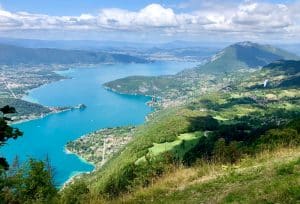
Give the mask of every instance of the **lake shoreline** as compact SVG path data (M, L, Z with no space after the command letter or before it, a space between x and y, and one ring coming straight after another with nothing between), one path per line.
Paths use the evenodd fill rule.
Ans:
M64 149L64 153L68 155L74 155L83 163L93 166L93 170L91 171L86 171L72 172L68 179L61 186L60 184L60 188L63 188L71 183L78 177L85 174L89 174L96 170L97 168L95 164L86 160L82 157L74 152L70 151L65 145ZM26 91L24 97L23 95L21 99L29 102L39 104L45 107L50 108L52 107L49 107L45 106L42 104L37 100L31 99L29 98L29 94L35 90L56 82L72 79L72 77L67 77L64 72L70 72L75 69L78 69L76 68L69 68L63 67L65 68L58 70L53 71L65 78L57 80L55 80L49 83L46 83L28 90ZM11 125L16 125L48 117L48 116L65 112L74 110L77 108L71 107L65 109L57 111L52 111L46 114L29 117L28 119L23 119L15 121L8 123ZM106 90L113 92L116 94L128 96L144 96L149 98L149 102L152 96L141 95L135 94L131 94L119 93L115 91L111 90L107 87L103 86ZM145 116L145 121L147 121L147 116L152 113L154 112L152 110L150 113ZM93 65L89 65L86 69L93 68ZM93 132L89 132L88 134L80 136L79 138L82 137L86 136ZM107 129L105 128L101 128L98 130ZM144 104L148 106L147 102Z
M73 183L77 177L81 177L81 176L86 174L90 174L96 170L96 165L91 162L88 161L84 159L84 158L77 154L71 151L65 146L64 149L65 154L70 155L75 155L80 161L89 165L92 165L94 169L91 171L77 171L71 172L71 173L68 179L60 186L60 190L61 190L67 186Z
M82 103L86 104L88 108L82 111L69 111L70 109L52 112L41 116L30 118L28 120L14 121L15 127L22 130L27 139L23 141L14 141L14 145L10 146L6 146L3 150L8 158L12 158L21 151L33 157L39 158L41 154L48 154L52 159L54 167L61 173L57 178L60 186L75 178L79 175L93 172L96 169L94 164L85 160L78 155L64 148L68 141L73 141L86 134L109 127L116 127L132 125L140 125L146 123L149 117L156 109L147 104L151 100L151 96L124 94L115 92L99 85L109 81L124 77L135 73L147 75L151 69L151 75L160 75L171 72L177 72L172 63L167 62L165 63L154 63L143 65L124 65L93 67L93 69L83 69L74 67L64 70L72 73L68 74L57 72L67 78L60 81L64 81L58 85L42 86L34 89L41 88L41 90L32 92L33 90L28 91L29 98L32 97L42 104L55 105L55 104ZM26 142L43 135L43 141L35 147L36 151L29 147ZM61 164L68 165L68 169L64 169ZM75 156L66 156L71 153ZM65 114L58 114L62 112L68 112ZM68 93L67 97L64 93ZM34 120L38 120L31 123Z
M23 119L10 122L7 123L10 125L15 125L28 122L44 118L51 115L58 114L65 112L72 111L80 108L74 107L69 107L67 108L63 108L60 110L55 110L45 114L37 116L33 116L27 119ZM44 106L48 108L50 107Z
M80 160L81 161L84 163L91 165L95 168L96 168L96 165L93 163L88 161L79 155L75 153L70 150L65 146L64 149L65 154L69 155L73 155L77 156Z
M36 120L46 117L53 114L58 114L63 112L70 111L75 109L77 109L73 107L69 107L64 109L64 107L59 107L55 107L57 108L62 108L62 110L52 110L54 107L45 106L38 101L30 98L29 95L32 92L37 89L39 89L50 84L66 80L72 79L72 77L68 77L62 73L73 71L71 70L78 68L83 69L87 69L92 68L100 64L71 64L69 65L55 65L59 67L60 68L56 68L52 66L53 68L52 72L57 74L61 76L62 77L61 79L57 79L50 82L45 83L27 90L25 92L20 98L22 100L32 103L38 104L49 109L52 111L48 113L40 115L33 116L29 116L29 118L12 121L7 123L10 125L14 125ZM108 63L101 63L104 64L110 64Z

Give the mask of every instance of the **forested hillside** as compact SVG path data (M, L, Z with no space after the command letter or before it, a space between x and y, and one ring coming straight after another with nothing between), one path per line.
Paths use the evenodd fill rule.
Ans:
M299 174L299 151L300 137L299 133L300 115L300 93L298 83L290 83L291 79L299 76L300 61L280 61L269 65L260 70L247 74L218 91L212 91L204 95L193 98L182 105L161 110L155 113L147 123L136 130L133 141L117 154L100 169L76 182L64 191L66 198L77 191L76 185L85 186L89 193L82 195L82 199L89 198L93 202L123 202L125 197L128 203L147 203L150 199L156 203L180 201L184 203L188 199L191 203L208 202L211 194L218 195L215 202L233 202L239 199L243 199L248 202L263 201L265 195L274 202L292 203L299 200L299 184L295 180ZM255 182L261 183L256 190L266 192L258 195L254 189ZM182 176L186 171L188 180L181 182ZM275 175L267 181L265 180L267 175ZM279 186L275 191L269 190L275 187L278 182ZM275 156L283 152L279 157ZM252 183L247 183L249 179ZM245 181L248 185L243 185ZM220 186L224 186L225 190Z
M75 64L79 63L86 64L109 63L128 63L132 62L139 63L143 63L148 62L141 58L123 54L114 54L103 52L86 51L78 50L64 50L60 49L40 48L28 48L20 47L9 45L2 44L0 47L0 64L11 65L26 64L30 64L34 65L39 64Z

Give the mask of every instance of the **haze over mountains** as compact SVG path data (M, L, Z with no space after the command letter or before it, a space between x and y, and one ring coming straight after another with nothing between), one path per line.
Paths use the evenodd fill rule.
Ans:
M107 41L81 40L46 40L26 39L4 38L0 38L0 46L6 46L2 53L7 52L3 58L4 64L8 63L11 64L10 60L5 58L11 55L14 56L14 51L17 56L25 57L26 54L20 54L26 50L23 48L31 48L32 50L27 50L31 52L35 49L39 49L36 51L46 51L41 49L52 49L53 52L56 49L59 53L63 50L72 51L74 56L74 51L77 51L76 55L80 54L78 50L89 52L97 53L97 57L102 59L97 59L85 56L88 54L87 53L83 53L75 59L71 59L71 62L76 61L83 61L83 63L96 63L109 61L110 62L143 62L136 59L130 59L127 61L119 56L114 55L112 56L109 54L121 54L133 56L140 58L154 60L187 60L200 61L210 56L226 45L221 44L215 44L198 42L178 41L174 41L166 43L150 43ZM23 59L21 62L27 63L27 61ZM99 52L102 52L101 58ZM109 59L110 56L114 59ZM65 62L58 61L62 63L65 63ZM103 56L105 52L106 56ZM52 53L50 57L52 57ZM84 55L84 59L82 59Z
M143 63L148 61L141 58L123 54L115 54L103 52L90 51L76 50L68 50L45 48L27 48L15 46L10 45L0 44L0 64L12 65L23 64L74 64L81 63L86 64L109 63L114 63L118 62L125 63L129 63L133 62L138 63Z
M6 38L0 38L0 43L3 44L13 45L22 47L31 48L50 48L63 49L90 50L109 50L117 48L133 48L137 47L144 48L149 48L154 46L154 44L142 43L123 42L119 41L106 41L84 40L48 40L28 39Z
M29 39L7 38L0 38L0 44L5 44L12 45L29 48L53 48L62 49L99 50L104 50L127 49L150 49L154 48L161 49L167 49L190 48L208 47L217 48L222 48L230 43L222 43L214 44L216 43L196 42L184 41L178 40L165 43L155 42L150 43L146 42L134 42L112 41L86 40L47 40Z
M207 60L205 65L201 66L201 72L206 71L210 72L229 71L228 66L235 70L244 67L249 67L253 68L263 66L273 61L281 59L300 59L296 55L284 50L267 45L262 45L250 42L242 42L231 45L222 50L220 49L230 43L221 43L215 44L209 43L181 41L174 41L167 43L143 43L108 41L72 40L44 40L26 39L0 38L1 64L44 64L55 63L59 64L86 63L117 62L145 62L144 58L157 60L164 59L177 59L196 60L200 61L207 59L215 53L217 54ZM295 52L295 46L287 45L279 46ZM225 70L223 67L227 67Z

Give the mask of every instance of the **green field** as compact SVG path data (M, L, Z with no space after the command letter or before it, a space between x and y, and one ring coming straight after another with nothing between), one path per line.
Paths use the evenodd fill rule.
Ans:
M177 139L172 142L158 143L154 143L152 147L148 149L148 153L144 156L138 159L134 164L138 164L146 160L146 157L154 157L162 154L166 152L171 152L179 158L182 158L185 154L187 152L196 145L196 144L199 139L199 138L203 136L203 132L197 132L193 133L188 133L182 134L177 137Z

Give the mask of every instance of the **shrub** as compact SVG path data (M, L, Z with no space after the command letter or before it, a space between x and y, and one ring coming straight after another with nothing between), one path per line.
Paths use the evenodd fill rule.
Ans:
M75 181L74 183L66 187L63 192L61 198L61 202L64 204L79 204L84 202L89 195L89 190L86 184L82 181Z
M296 130L288 128L283 128L285 129L274 129L268 130L265 134L260 137L258 141L258 145L263 149L271 149L275 148L279 146L292 146L299 145L300 143L300 136Z

